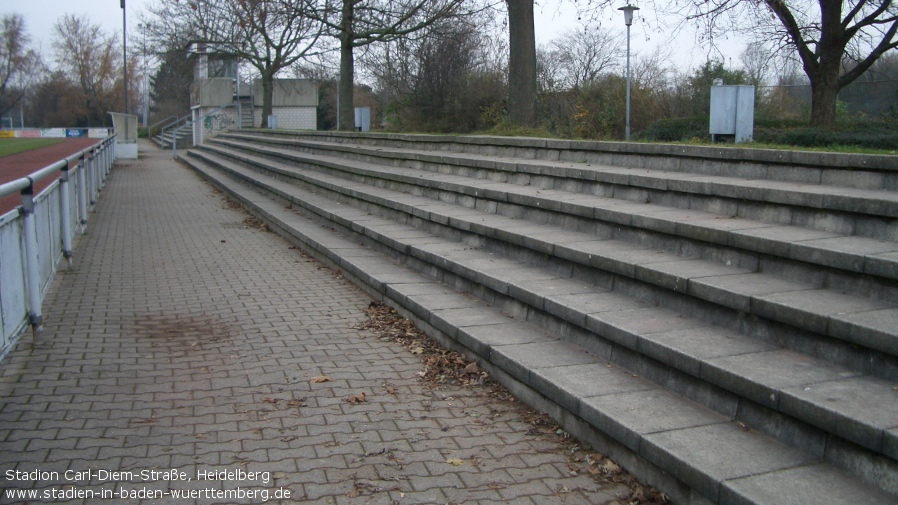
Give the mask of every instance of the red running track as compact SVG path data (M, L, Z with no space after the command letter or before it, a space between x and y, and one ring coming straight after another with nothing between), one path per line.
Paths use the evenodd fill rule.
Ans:
M61 142L50 146L14 154L8 156L0 157L0 184L8 182L23 177L99 142L102 139L90 138L68 138ZM21 196L16 194L0 198L0 215L4 214L21 204ZM35 184L35 194L37 194L58 178L58 173Z

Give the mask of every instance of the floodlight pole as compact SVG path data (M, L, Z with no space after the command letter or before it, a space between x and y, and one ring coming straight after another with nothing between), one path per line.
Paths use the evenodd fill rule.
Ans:
M618 9L619 10L624 12L627 30L627 34L626 79L626 119L625 140L630 141L630 82L631 78L630 67L630 28L632 24L634 11L639 10L639 8L628 3L627 5Z
M120 0L121 8L123 12L123 76L124 114L128 114L128 92L127 69L127 44L126 21L126 5L125 0Z
M152 26L152 24L149 23L145 24L139 24L138 27L143 29L143 47L144 69L144 86L143 115L144 127L146 128L148 124L148 103L149 99L148 94L148 88L149 84L148 79L148 61L146 41L146 33Z

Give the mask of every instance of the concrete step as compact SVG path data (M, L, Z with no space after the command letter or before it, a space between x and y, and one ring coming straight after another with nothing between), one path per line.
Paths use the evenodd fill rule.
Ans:
M721 263L708 253L687 257L674 253L679 244L667 250L651 248L656 243L639 234L635 241L617 240L614 234L593 234L573 231L562 234L554 223L530 224L521 220L479 211L473 214L478 222L472 222L453 205L448 203L435 204L424 196L410 196L416 191L391 196L390 190L371 187L363 182L353 182L323 173L298 171L288 164L272 160L268 167L283 175L357 199L440 223L452 223L452 227L533 251L537 257L544 255L642 282L734 311L715 315L717 324L722 319L740 323L739 314L746 314L786 324L815 334L811 337L785 344L799 349L822 344L816 335L825 335L838 340L818 349L820 356L839 356L839 363L895 380L898 376L894 358L898 349L898 313L895 309L898 299L890 290L870 291L870 281L863 285L873 297L852 295L823 287L834 282L807 282L815 272L811 269L798 281L785 280L779 270L771 274L758 272L757 263L728 257ZM484 193L478 197L507 201L513 198L502 191L501 183L490 183L490 187L477 186L469 189L469 193ZM347 160L341 167L358 177L381 169ZM221 148L206 148L249 164L255 161L254 155ZM448 185L464 182L446 182L447 176L425 180L418 175L417 181L446 191ZM888 358L844 347L841 342L888 354ZM533 207L558 205L543 195ZM692 316L708 312L705 303L691 309ZM308 162L308 157L295 158L286 153L289 160ZM765 327L762 332L776 332L775 328ZM445 200L442 193L429 197ZM284 155L271 150L269 156ZM426 212L415 212L422 207Z
M889 155L850 154L746 148L586 141L509 137L367 133L325 131L273 132L257 130L270 138L305 139L340 145L364 145L390 149L409 149L429 153L458 153L492 159L558 161L598 166L655 169L674 173L679 172L763 180L784 181L870 189L898 190L898 159Z
M247 140L311 152L326 153L391 165L397 165L531 185L543 189L555 188L641 202L648 201L671 207L706 211L727 216L802 227L843 234L898 241L898 192L898 168L874 170L866 156L854 166L828 166L824 177L820 167L782 163L775 167L746 163L720 163L712 170L704 163L691 163L694 159L685 157L672 169L664 165L654 166L633 155L587 161L588 156L582 153L583 161L552 161L537 157L512 158L469 152L464 147L463 138L450 145L451 152L421 150L417 142L385 140L371 145L327 142L314 132L295 135L258 132ZM892 159L882 160L873 160L889 166L895 164ZM662 158L669 164L671 156ZM591 153L595 159L600 153ZM884 222L881 217L892 218Z
M882 237L870 238L791 225L787 226L711 212L669 206L656 202L622 202L617 198L543 187L525 186L530 178L493 180L486 174L476 180L457 172L428 174L420 169L388 166L370 163L370 159L345 161L326 154L304 154L288 149L246 145L253 136L247 136L242 140L219 140L219 144L257 152L344 173L358 180L360 175L388 181L380 184L424 186L473 198L489 198L496 203L496 212L514 215L524 213L544 221L568 221L568 225L579 226L583 219L599 221L611 227L624 226L676 237L668 249L683 250L683 239L749 253L723 260L756 268L760 255L789 260L784 264L765 264L764 269L787 270L778 274L804 280L812 279L817 285L838 285L844 290L895 298L898 292L893 281L898 278L898 240L887 240ZM880 288L871 287L869 280L888 279L882 286L890 295L875 292ZM789 271L795 263L810 264L812 270Z
M371 206L360 211L343 205L331 194L316 195L209 154L203 159L366 238L422 271L474 293L510 313L522 316L566 337L596 355L627 367L729 417L739 416L756 428L821 457L833 443L833 434L843 440L843 454L851 454L852 460L869 460L892 467L890 423L896 418L894 405L880 403L883 398L893 394L892 383L757 340L604 287L571 279L572 271L560 272L500 257L470 245L440 239L411 226L371 214ZM837 390L846 393L835 402L827 394ZM869 412L875 419L858 417L857 412ZM451 327L437 326L442 331L451 334Z
M358 243L366 239L375 247L396 250L371 236L405 237L404 251L414 259L442 251L444 256L461 255L472 248L372 214L366 209L342 204L328 194L316 194L221 159L219 169L192 155L184 160L245 205L276 230L301 243L317 257L341 269L376 298L388 300L449 347L465 350L495 377L506 383L520 397L550 413L572 432L590 442L644 480L666 491L679 503L887 503L894 503L896 490L883 491L846 472L832 450L816 453L784 445L737 420L738 411L728 416L680 396L613 363L615 356L628 353L620 344L610 343L611 356L585 352L570 336L548 332L510 313L488 306ZM588 283L562 278L549 282L543 277L557 274L547 271L530 275L525 285L558 286L556 296L570 295L570 286L560 287L568 281L598 296L604 294ZM469 268L492 257L508 268L494 268L497 280L508 273L512 285L521 271L512 275L513 261L478 251L479 255L467 259ZM452 275L432 264L431 272L452 283ZM298 215L297 209L310 214L315 220Z
M170 149L173 142L177 142L177 147L182 149L187 148L192 146L192 128L185 128L180 130L176 134L170 131L153 136L153 141L161 148L166 149Z

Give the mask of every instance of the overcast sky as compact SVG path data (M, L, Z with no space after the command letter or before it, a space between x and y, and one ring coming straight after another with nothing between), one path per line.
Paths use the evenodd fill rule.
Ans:
M18 13L24 16L28 33L33 37L34 46L39 46L45 60L51 62L54 57L51 44L54 23L64 14L86 15L92 22L100 25L107 33L122 33L122 11L119 0L0 0L0 14ZM708 57L721 58L721 52L713 52L696 44L694 32L681 32L676 39L672 39L668 31L659 29L651 9L643 8L637 14L631 33L631 50L633 54L653 52L657 47L664 47L670 54L670 61L682 69L691 69L706 61ZM563 31L580 26L577 20L577 13L568 0L541 1L535 10L537 43L546 43ZM139 20L138 13L155 0L126 0L129 40L129 48L140 43L137 27ZM624 33L625 28L622 13L610 7L598 17L604 27ZM731 43L721 48L724 63L737 68L741 66L739 56L744 48L743 43ZM619 0L622 6L627 0Z

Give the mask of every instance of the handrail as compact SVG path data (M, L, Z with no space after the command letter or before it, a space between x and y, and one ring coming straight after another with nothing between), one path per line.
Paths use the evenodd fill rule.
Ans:
M171 115L151 125L147 128L147 133L148 137L152 136L151 132L153 128L166 121L173 118L178 119L178 116L174 115Z
M22 277L25 288L21 293L26 294L28 312L24 314L31 325L35 336L40 335L43 328L41 282L41 265L38 233L36 212L42 213L36 205L35 184L59 171L59 228L61 243L61 252L71 267L72 261L72 235L73 227L70 200L70 163L76 163L77 185L77 211L83 234L87 223L88 203L93 206L105 178L113 163L116 136L112 135L65 158L52 163L28 175L0 185L0 197L20 192L22 200L20 208L24 251L22 255L25 270Z
M167 129L174 127L179 127L184 126L179 124L183 121L185 121L185 125L187 124L189 123L192 116L192 114L188 114L184 116L179 118L174 121L169 123L160 130L160 134L164 134Z
M172 133L173 137L176 137L178 132L182 129L194 125L198 121L206 118L210 116L219 112L225 108L233 107L233 104L229 104L231 105L221 106L209 111L202 115L194 119L193 118L187 123L176 128ZM177 141L173 138L172 145L172 149L173 159L177 159L177 153L176 155L177 146Z

